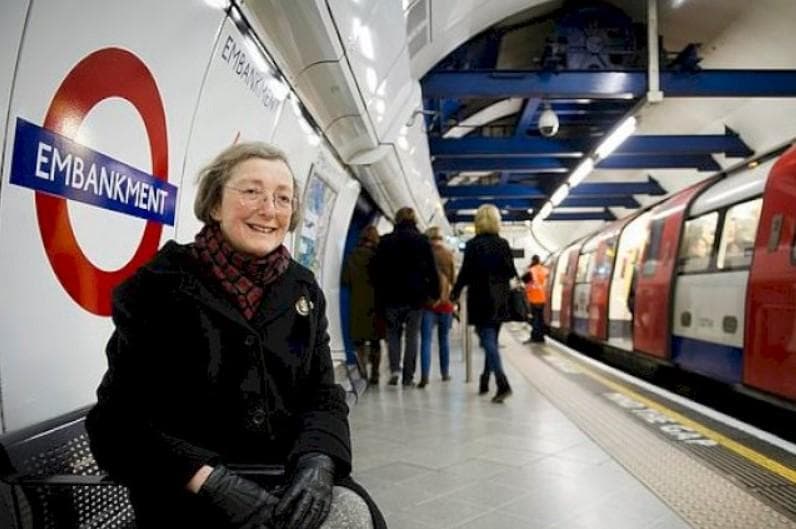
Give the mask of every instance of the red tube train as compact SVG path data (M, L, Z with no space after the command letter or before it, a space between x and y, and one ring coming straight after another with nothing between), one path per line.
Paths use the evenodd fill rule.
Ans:
M546 318L554 335L564 338L573 335L579 339L670 364L724 382L796 403L796 146L791 146L699 183L633 215L605 226L602 230L561 249L552 256Z

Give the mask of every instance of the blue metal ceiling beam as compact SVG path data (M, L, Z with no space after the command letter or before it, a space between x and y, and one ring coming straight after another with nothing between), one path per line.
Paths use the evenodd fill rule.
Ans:
M633 72L565 72L507 71L433 71L426 74L421 82L424 97L454 97L458 98L489 97L499 98L510 97L533 97L618 98L618 93L628 94L633 97L638 97L646 91L646 73L637 75Z
M537 111L541 102L541 98L533 97L534 98L529 98L525 101L523 109L519 116L515 130L515 136L524 136L526 132L534 122L533 118Z
M559 207L613 207L636 208L640 207L640 203L631 195L622 196L618 195L616 196L590 197L569 196L561 203Z
M553 110L559 117L564 116L581 116L585 115L596 116L602 116L606 117L625 114L628 109L604 109L585 107L577 109L561 109L554 105L553 106Z
M440 172L485 171L535 172L568 172L570 165L557 158L539 157L524 157L495 156L491 157L437 158L432 162L433 171ZM694 168L701 171L717 171L721 168L710 155L613 155L597 164L597 169L653 169L676 168Z
M460 110L462 104L459 100L443 99L440 102L440 109L441 119L442 123L446 123L450 119Z
M444 205L446 212L452 213L459 210L476 209L483 204L487 203L492 204L501 209L518 209L523 210L539 208L545 202L546 198L463 198L461 199L450 200Z
M490 171L515 171L532 172L536 171L549 172L560 172L565 173L569 171L568 165L563 164L560 160L553 158L539 158L525 157L513 158L503 157L481 158L449 158L435 159L432 163L434 172Z
M457 139L429 138L430 155L437 157L476 157L499 156L546 156L550 157L567 156L581 156L588 150L590 145L595 140L583 139L561 139L537 137L532 138L526 137L498 138L476 137L464 137Z
M666 190L653 178L649 177L646 182L608 182L592 183L588 182L582 183L577 186L570 191L570 195L580 197L593 196L619 195L623 196L640 194L655 195L666 195Z
M530 198L493 198L489 199L483 198L460 198L447 201L444 206L446 211L450 210L452 211L468 209L476 209L481 205L485 203L490 203L502 209L530 209L539 206L543 203L544 198L528 199Z
M540 207L545 199L511 198L460 198L449 200L444 205L446 212L459 210L474 209L485 203L490 203L502 209L534 209ZM615 207L636 208L640 206L639 202L634 199L632 195L624 196L583 197L571 196L566 198L559 207Z
M535 173L512 172L508 173L509 177L506 183L519 182L530 180L538 181L553 178L560 178L565 174L560 172L556 173L539 172Z
M557 99L549 101L553 109L556 113L577 112L587 111L590 112L625 112L632 106L633 102L628 100L592 99L575 100Z
M430 138L429 143L431 155L439 158L446 157L528 156L571 156L586 153L597 140L592 138L565 139L534 137L493 138L485 137L463 137L458 139ZM695 155L721 153L733 157L747 157L753 154L752 150L743 142L737 134L728 133L723 135L643 135L631 136L615 151L613 155Z
M611 221L616 220L616 216L610 211L606 209L602 211L588 212L553 212L544 220L549 221L581 221L596 220Z
M501 186L473 185L439 186L439 195L444 198L468 197L497 198L521 198L538 199L547 197L545 191L539 187L515 184ZM593 197L641 195L666 195L666 190L654 179L650 177L647 181L637 182L617 182L581 183L569 192L571 197Z
M546 198L546 193L538 187L511 184L503 186L469 185L451 186L440 186L439 191L440 197L487 197Z
M695 72L661 72L661 89L667 97L791 97L796 96L796 70L703 70Z
M613 155L653 155L664 154L693 155L719 153L732 157L748 157L755 153L749 148L737 134L729 132L723 135L635 135L630 137L615 151Z
M599 220L611 221L616 220L616 216L608 210L600 210L602 211L584 212L554 212L545 219L551 221L576 221ZM501 215L503 221L521 221L532 220L533 215L523 211L513 211ZM474 215L470 214L450 214L446 216L451 223L460 222L473 222Z
M553 98L600 98L627 99L640 97L647 92L647 73L643 71L572 71L558 72L517 70L491 70L487 71L432 71L422 79L423 97L474 98L538 97ZM796 97L796 70L703 70L695 72L661 72L660 85L666 97Z
M684 168L694 168L700 171L717 171L721 169L720 165L709 155L618 155L614 154L598 163L596 169L613 169L617 170L628 169L651 169Z

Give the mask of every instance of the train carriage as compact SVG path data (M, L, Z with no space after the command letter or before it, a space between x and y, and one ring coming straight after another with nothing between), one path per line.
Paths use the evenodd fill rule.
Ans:
M747 291L745 345L743 363L743 383L751 387L792 400L796 399L796 295L796 147L791 147L773 166L765 186Z
M704 180L627 219L613 223L597 233L576 242L554 255L550 295L550 328L562 339L574 335L597 344L662 361L725 383L738 384L793 401L796 394L796 290L796 146L786 152L784 147L729 171Z

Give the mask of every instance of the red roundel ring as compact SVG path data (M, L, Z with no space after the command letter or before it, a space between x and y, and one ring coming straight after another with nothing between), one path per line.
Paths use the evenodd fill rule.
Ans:
M152 174L160 180L168 181L168 150L165 113L155 79L145 64L131 52L117 48L105 48L92 53L79 62L68 74L56 92L47 112L43 127L74 140L86 115L96 105L109 97L120 97L131 103L141 116L144 122L150 147ZM36 191L35 201L39 227L46 253L57 278L68 293L77 303L91 313L102 316L111 315L111 290L150 259L158 249L163 224L147 220L141 241L134 255L126 265L116 271L104 271L93 265L80 248L72 228L65 199Z

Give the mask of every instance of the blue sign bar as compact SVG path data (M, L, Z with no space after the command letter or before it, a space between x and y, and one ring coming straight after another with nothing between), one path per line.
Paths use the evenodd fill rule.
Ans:
M62 136L22 119L17 118L10 182L27 188L106 209L172 226L175 218L177 187L146 173Z
M528 70L474 70L470 71L433 71L425 75L421 81L424 98L471 98L544 97L549 99L564 98L595 98L632 99L640 97L647 91L647 71L573 71L555 72ZM701 70L694 72L661 71L661 89L669 97L793 97L796 93L796 70Z

